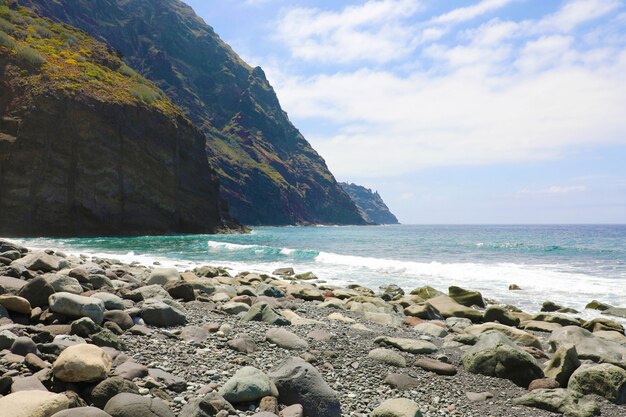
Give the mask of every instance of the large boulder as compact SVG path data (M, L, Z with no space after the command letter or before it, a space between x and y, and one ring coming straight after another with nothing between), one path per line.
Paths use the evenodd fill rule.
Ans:
M413 290L412 290L410 294L419 296L421 299L426 300L442 295L444 295L444 293L432 287L428 286L423 286L425 287L420 287Z
M65 382L93 382L100 381L106 378L112 364L111 358L102 348L92 345L83 343L71 346L65 349L58 357L54 363L52 370L55 378Z
M474 322L478 322L482 320L483 314L479 311L469 307L460 304L448 296L442 295L428 300L427 304L431 306L441 314L444 318L455 317L466 318L471 320Z
M600 414L600 408L593 400L578 393L564 389L536 389L521 397L513 400L514 404L535 408L561 414L568 417L592 417Z
M161 327L167 327L183 325L186 323L186 317L183 311L176 307L158 299L147 299L144 303L141 309L142 318L143 318L146 324Z
M44 277L38 277L29 281L18 291L18 295L28 300L32 308L39 307L44 307L48 305L49 296L55 293L54 289Z
M54 288L55 292L66 292L74 294L81 294L84 290L83 288L77 279L70 277L66 275L50 275L46 277L47 282Z
M256 401L267 396L278 396L276 388L267 375L260 370L251 366L247 366L240 369L220 388L219 393L225 400L231 403L246 403Z
M114 417L175 417L174 414L164 402L156 398L151 398L129 393L121 393L110 399L105 406L104 411Z
M548 341L553 351L564 345L575 345L579 359L587 359L599 363L610 363L619 366L624 367L626 362L626 346L616 342L595 336L591 332L576 326L568 326L554 330Z
M9 417L50 417L60 411L68 409L70 404L69 400L64 394L57 394L41 391L37 391L35 395L32 391L20 391L0 398L0 414Z
M96 324L101 324L103 320L105 307L103 301L97 298L87 297L65 292L60 292L51 295L48 301L51 311L57 313L73 318L88 317L93 320Z
M484 313L484 321L489 322L497 322L507 326L512 326L517 327L520 323L520 319L513 315L502 306L489 306Z
M606 363L597 365L584 365L578 368L572 375L569 382L568 388L582 394L594 394L602 396L612 402L618 404L622 404L626 403L626 370L611 364Z
M302 359L293 357L285 360L272 369L269 376L278 389L280 401L283 405L301 404L305 415L309 417L341 417L341 409L339 401L335 393L323 379L321 375L316 368Z
M174 268L156 268L151 272L149 277L147 281L147 285L156 285L165 286L166 284L179 282L181 279L181 275L179 271Z
M479 335L488 331L497 331L505 335L519 345L532 347L542 350L542 344L538 337L534 336L534 335L523 330L497 323L485 323L480 325L475 325L465 328L466 333L475 335Z
M544 369L544 374L547 378L551 378L557 381L561 387L567 387L571 375L580 367L581 363L578 357L577 351L574 345L564 345L559 347Z
M36 253L31 253L13 262L14 265L20 265L32 271L50 272L59 270L61 266L61 258L42 252L38 252ZM67 265L67 261L64 261L64 265Z
M485 303L482 296L480 292L467 290L457 286L450 286L448 290L449 296L454 300L460 304L469 307L475 305L479 307L485 307Z
M465 352L462 358L462 363L465 369L469 372L507 379L522 387L528 387L531 381L544 377L543 372L533 357L529 354L523 351L503 334L497 331L489 331L481 335L477 343Z
M419 405L415 402L411 400L403 398L399 398L395 399L390 399L385 401L373 410L370 417L421 417L422 415L419 408Z

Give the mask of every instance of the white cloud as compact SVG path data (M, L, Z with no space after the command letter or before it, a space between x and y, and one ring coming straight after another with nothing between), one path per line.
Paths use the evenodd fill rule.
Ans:
M437 17L431 20L431 23L436 24L456 24L471 20L488 13L492 12L508 5L516 0L483 0L478 3L467 7L458 8Z
M539 189L535 190L531 189L524 189L516 193L516 196L519 197L537 195L560 195L576 193L584 192L590 189L584 185L574 185L572 186L551 186L547 188Z
M455 45L436 41L442 32L434 32L414 60L402 62L404 70L396 72L392 67L306 76L285 73L282 65L265 67L285 107L294 118L324 123L334 134L305 132L338 176L369 178L404 174L435 166L495 164L558 158L572 150L603 144L626 144L626 119L622 116L626 103L626 41L612 36L613 42L580 43L581 37L593 32L594 39L603 39L606 31L615 31L615 25L591 25L582 33L573 33L571 29L611 12L621 3L611 0L572 0L548 17L517 22L494 19L458 33ZM359 36L375 36L389 22L403 22L403 16L418 12L416 1L372 1L334 13L310 9L297 9L303 19L286 19L296 25L293 47L304 40L314 42L306 54L311 58L325 53L341 62L335 55L349 45L334 37L343 32L358 32ZM439 30L444 31L456 23L504 6L511 1L486 1L439 16ZM350 61L366 52L367 48L358 49L342 58ZM411 44L409 35L404 34L396 52ZM396 31L381 42L391 42ZM372 43L373 51L381 47L381 43ZM390 55L383 55L382 62L394 58ZM329 33L331 38L325 39L320 33ZM401 23L398 30L408 30Z
M403 57L413 51L418 38L412 26L406 23L406 19L414 15L420 8L420 2L416 0L371 0L357 6L348 6L338 11L325 11L313 8L293 8L286 11L278 23L277 37L288 45L293 56L302 59L335 62L349 62L359 60L374 62L386 62Z

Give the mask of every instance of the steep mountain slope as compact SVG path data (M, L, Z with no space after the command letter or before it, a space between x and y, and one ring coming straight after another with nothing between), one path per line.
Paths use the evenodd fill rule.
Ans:
M372 192L372 190L352 183L339 183L342 187L350 196L362 212L366 220L371 223L380 224L399 224L398 220L394 214L392 214L380 195L376 192Z
M177 104L182 108L194 123L203 128L210 138L207 142L208 157L220 176L223 194L229 202L232 215L244 223L277 225L317 223L338 224L364 224L363 220L356 207L338 184L322 159L289 120L261 69L250 67L199 18L190 7L178 0L20 0L21 4L31 6L45 16L74 25L103 40L122 53L125 61L144 76L154 82Z
M226 230L229 220L223 216L217 176L209 167L204 150L205 137L157 87L132 71L108 47L76 29L41 18L27 8L7 7L5 2L0 11L0 235L121 235L190 232L196 233Z

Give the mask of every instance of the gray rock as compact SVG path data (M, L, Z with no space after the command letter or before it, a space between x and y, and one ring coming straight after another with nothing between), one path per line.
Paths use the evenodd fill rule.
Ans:
M49 296L49 305L51 311L70 317L78 318L83 317L89 317L97 324L101 324L104 316L104 302L101 300L89 297L85 297L67 292L59 292Z
M149 375L149 371L147 367L132 360L127 360L116 368L115 375L125 379L131 381L137 378L143 378Z
M272 285L262 283L258 285L255 289L256 295L277 298L282 298L285 296L284 292L277 287Z
M99 299L103 301L106 309L109 310L124 310L125 306L122 298L116 295L105 292L99 292L91 295L91 297Z
M427 341L403 338L397 338L385 336L375 338L374 343L385 346L391 346L405 352L416 354L427 354L436 352L438 350L437 346L432 343Z
M519 398L513 400L514 404L530 407L557 413L563 414L568 417L591 417L600 414L600 407L592 400L575 392L564 389L537 389Z
M289 358L282 362L269 373L271 379L277 387L279 394L280 402L285 405L289 405L298 404L302 405L305 415L309 417L341 417L341 409L340 404L335 392L329 387L315 367L300 358Z
M467 307L475 305L479 307L485 307L485 303L480 292L467 290L457 286L450 286L448 290L449 296L458 303Z
M182 325L186 324L186 317L184 312L164 302L157 299L147 299L141 309L142 317L146 323L146 324L161 327L168 327Z
M292 324L289 320L284 317L277 311L271 307L266 303L257 303L252 306L248 311L242 318L242 321L260 321L274 325L285 326Z
M13 383L11 387L11 392L13 393L23 391L43 391L47 392L47 389L37 377L32 376L30 377L26 377L18 378L14 379Z
M568 346L572 344L576 346L576 350L580 359L587 359L599 363L610 363L619 366L626 362L626 346L620 344L606 339L594 336L591 332L576 326L567 326L553 331L548 341L553 351L564 345Z
M626 403L626 370L611 364L606 363L597 365L584 365L577 369L572 375L569 382L568 388L582 394L595 394L603 397L617 404L622 404Z
M131 316L127 312L120 310L114 310L110 311L106 311L104 314L104 320L108 322L112 322L119 326L124 331L128 330L134 326L134 323Z
M70 334L79 336L83 338L88 338L93 334L98 332L102 330L101 326L97 325L93 320L88 317L83 317L72 322L71 327Z
M267 375L258 369L253 367L248 366L240 369L221 387L218 393L227 401L234 404L251 402L259 400L266 396L278 396L276 388Z
M30 270L35 271L50 272L59 270L61 267L61 259L55 256L47 254L42 252L28 254L22 258L15 261L14 260L14 264L20 265ZM64 261L64 266L66 263Z
M44 307L48 305L48 300L49 296L55 293L54 288L49 284L47 280L42 277L38 277L29 281L18 291L18 295L28 300L32 307Z
M173 283L177 282L181 280L181 276L177 269L171 268L155 268L151 273L147 281L147 285L157 285L164 286L169 283Z
M12 277L6 276L0 276L0 290L5 290L0 292L17 293L26 285L26 281Z
M295 334L282 328L270 328L266 333L266 338L269 342L274 344L285 349L295 350L299 350L308 349L308 343Z
M451 376L456 374L457 370L455 366L450 364L439 361L434 359L426 358L419 358L414 364L415 366L428 371L441 375L446 375Z
M531 381L544 377L543 372L533 357L529 354L523 351L500 332L496 331L488 331L480 336L478 341L475 345L468 349L462 357L462 363L465 369L469 372L508 379L520 386L527 388Z
M10 349L14 342L17 340L18 336L8 330L3 330L1 331L0 332L0 350L6 349Z
M236 351L247 354L255 352L257 348L256 344L252 338L245 336L230 340L229 340L227 344L230 348Z
M180 413L179 417L215 417L219 412L223 411L229 414L235 414L235 410L232 405L217 393L215 392L211 392L203 397L190 400L183 408Z
M247 304L239 302L228 302L224 304L223 304L221 308L221 310L229 314L234 315L247 312L250 310L250 306Z
M97 384L91 391L90 396L91 402L97 407L103 409L111 398L121 393L139 394L138 388L134 383L121 377L112 377L104 380Z
M84 290L80 283L74 278L64 275L50 275L46 277L47 282L54 288L55 292L62 292L74 294L81 294Z
M418 404L411 400L403 398L397 398L395 399L390 399L386 400L372 411L371 417L422 417Z
M51 417L111 417L111 415L97 408L93 407L80 407L78 408L74 408L67 410L62 411L55 414Z
M416 378L410 376L406 374L394 373L390 373L385 377L384 383L398 390L402 391L412 389L418 387L420 384L420 380Z
M575 345L561 345L550 360L546 365L544 369L545 377L552 378L558 382L561 387L567 387L569 379L575 370L579 368L581 364L577 352Z
M174 413L167 407L164 402L158 399L149 398L134 394L126 393L122 393L111 398L105 406L104 411L114 417L175 417Z
M368 354L368 358L380 362L390 365L398 367L406 367L406 361L404 357L398 353L392 350L383 348L372 349Z
M485 310L484 317L484 321L489 322L498 322L504 325L517 327L520 323L520 319L514 316L504 308L500 306L490 306Z
M134 301L140 301L150 299L152 298L157 299L171 299L170 295L162 286L158 285L150 285L141 287L129 292L122 297L131 299Z
M206 341L209 337L209 331L205 328L194 326L186 326L182 331L180 335L181 339L187 342L196 343L200 343Z
M30 353L39 354L36 344L28 337L23 336L17 338L13 343L10 349L12 353L17 355L24 356Z
M608 315L613 316L615 317L626 318L626 308L610 307L602 312L603 315Z

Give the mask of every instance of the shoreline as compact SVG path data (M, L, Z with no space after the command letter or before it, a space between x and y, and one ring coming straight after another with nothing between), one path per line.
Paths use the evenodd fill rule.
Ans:
M486 302L479 293L457 289L446 295L423 288L412 295L392 285L382 292L361 287L341 288L328 283L316 283L312 276L296 276L269 271L262 275L209 267L182 272L155 265L145 266L64 254L60 251L30 251L17 247L12 260L1 275L13 266L20 275L4 281L10 304L0 298L9 311L0 328L0 341L4 331L28 338L36 347L38 362L4 350L0 362L0 389L7 384L7 371L13 385L29 385L55 392L73 391L80 400L75 405L94 404L94 388L112 379L126 378L125 388L136 394L131 400L158 402L176 416L191 417L205 415L191 409L208 398L227 397L239 411L223 406L215 415L253 415L258 411L275 412L295 401L291 392L303 381L283 380L277 375L288 357L299 357L319 375L314 393L321 408L328 406L326 416L336 415L337 403L343 416L386 415L415 416L419 414L381 414L380 404L394 406L386 400L405 398L425 416L553 416L558 414L514 403L517 398L540 393L526 390L530 382L543 374L546 363L561 351L552 349L572 343L582 346L577 337L585 337L597 348L608 348L613 355L595 359L626 371L626 337L620 323L605 320L577 321L566 315L550 313L534 315L487 303L479 310L470 306ZM36 279L47 282L56 294L71 290L82 303L102 299L103 325L82 331L83 340L76 340L79 318L47 300L39 308L29 304L30 315L13 311L20 294L35 297L22 288ZM91 345L100 345L113 362L99 380L66 382L55 371L63 348L86 340ZM596 395L585 378L590 371L578 368L576 391L549 391L575 399L583 391L605 416L621 417L626 409ZM485 356L502 344L509 344L518 365L498 371L474 364L471 355ZM246 366L254 366L253 390L259 391L254 399L245 398L232 387L234 379L242 384L251 382L237 372ZM317 416L303 393L296 400L304 406L305 415ZM259 385L268 378L279 390L263 391ZM583 349L576 354L584 362L594 359ZM292 407L280 414L285 417L302 415ZM519 367L535 370L533 375L519 375ZM614 388L626 396L626 376L623 387ZM0 399L0 405L11 399L11 393ZM552 380L537 383L552 387ZM0 248L12 245L0 240Z

